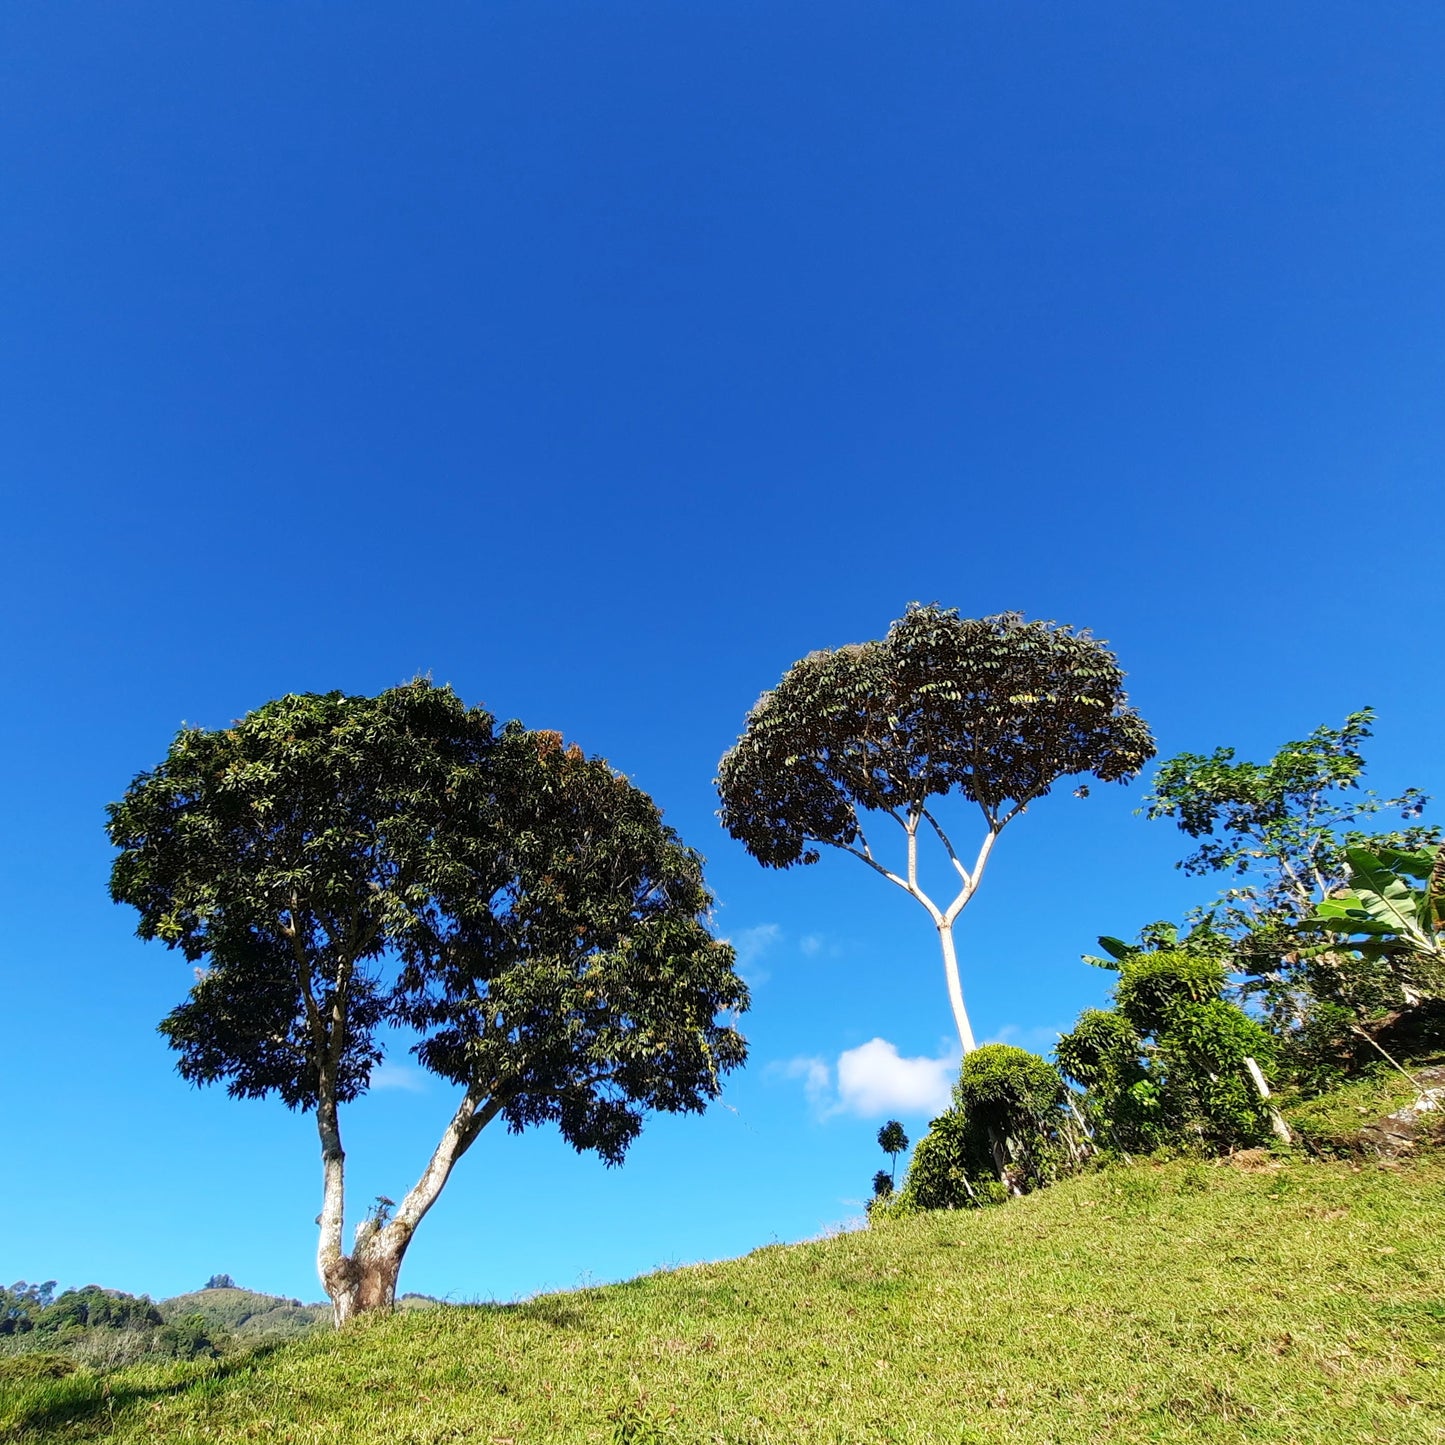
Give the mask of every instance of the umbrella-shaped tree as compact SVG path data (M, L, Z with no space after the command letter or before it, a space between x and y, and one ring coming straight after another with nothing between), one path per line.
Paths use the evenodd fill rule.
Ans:
M818 862L820 844L847 852L914 898L925 909L939 936L950 1002L965 1054L976 1046L961 990L953 925L976 891L1000 832L1062 777L1089 774L1102 781L1128 781L1155 754L1150 730L1124 697L1122 672L1110 650L1087 633L1011 613L965 620L953 609L914 604L881 640L813 653L794 665L751 711L743 735L721 761L718 780L724 826L764 866L782 868ZM982 841L970 862L961 857L939 815L938 801L953 792L978 807L984 825ZM958 890L950 900L938 903L920 883L919 835L936 839L956 875ZM882 816L901 830L902 860L889 867L864 828L865 815Z

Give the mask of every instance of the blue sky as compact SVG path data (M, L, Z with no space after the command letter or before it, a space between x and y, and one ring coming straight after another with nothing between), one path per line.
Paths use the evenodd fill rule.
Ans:
M1369 780L1445 792L1440 746L1445 337L1445 11L1432 4L685 3L109 4L8 5L0 14L0 443L8 684L0 737L7 773L0 847L0 1150L0 1275L174 1293L223 1270L252 1286L313 1298L318 1152L310 1119L183 1085L155 1028L191 975L108 901L103 809L186 722L216 727L283 691L375 691L425 671L500 715L559 730L628 773L708 858L719 929L737 942L754 987L750 1063L707 1117L653 1120L621 1171L575 1156L551 1133L483 1135L414 1242L401 1286L458 1298L504 1298L813 1235L857 1214L880 1156L872 1136L889 1112L920 1133L952 1036L943 978L924 914L846 856L785 874L764 873L716 826L713 770L758 694L808 650L880 635L911 599L1069 621L1111 641L1164 754L1230 743L1254 757L1368 702L1380 713ZM1047 799L1010 829L958 931L966 992L979 1034L1043 1049L1109 981L1077 960L1097 936L1179 913L1208 890L1172 871L1183 839L1135 815L1142 787ZM449 1112L448 1092L400 1057L346 1121L354 1204L409 1185Z

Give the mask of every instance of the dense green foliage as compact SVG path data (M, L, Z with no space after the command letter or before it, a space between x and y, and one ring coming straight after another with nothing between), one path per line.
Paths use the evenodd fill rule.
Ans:
M271 1440L297 1445L442 1445L446 1442L666 1442L671 1445L1181 1445L1423 1445L1437 1441L1445 1408L1445 1260L1438 1245L1445 1173L1434 1161L1396 1172L1297 1162L1252 1171L1188 1162L1093 1172L999 1209L921 1214L865 1231L510 1306L436 1309L315 1335L256 1357L137 1366L117 1373L0 1384L0 1435L17 1445L104 1439L122 1445L228 1445Z
M1056 1046L1061 1071L1085 1089L1086 1106L1098 1140L1108 1148L1133 1153L1165 1148L1213 1153L1261 1142L1271 1133L1270 1111L1247 1069L1251 1058L1266 1076L1273 1069L1274 1045L1265 1028L1223 997L1227 966L1217 955L1178 948L1132 952L1120 961L1113 1010L1087 1010Z
M498 730L486 711L465 708L450 690L419 681L372 698L331 694L282 697L221 731L183 730L159 769L141 775L110 813L114 897L140 911L139 935L160 940L209 967L163 1026L188 1080L225 1082L241 1098L277 1093L291 1107L313 1108L326 1089L341 1103L363 1092L380 1057L379 1029L389 1022L422 1032L418 1062L456 1084L481 1086L513 1129L552 1119L575 1146L620 1161L647 1108L698 1109L743 1057L742 1039L714 1016L747 1005L728 947L711 938L701 919L710 906L698 856L661 823L654 804L605 763L514 723Z
M881 640L812 653L789 669L776 688L763 694L748 716L746 731L719 765L723 825L768 867L816 862L818 844L852 848L862 836L861 812L920 813L930 800L956 791L996 822L1049 792L1060 777L1088 773L1104 781L1129 780L1154 753L1153 740L1144 722L1126 701L1114 655L1088 634L1009 613L982 619L961 619L955 609L912 605Z
M315 1111L326 1173L319 1269L339 1312L390 1306L402 1253L456 1161L494 1117L516 1130L551 1120L573 1146L619 1163L649 1110L698 1111L720 1092L722 1075L742 1063L746 1046L730 1020L749 1002L729 946L711 936L700 857L663 824L654 803L602 760L462 704L450 690L420 680L370 698L333 694L282 697L220 731L182 730L159 768L139 776L110 813L113 897L138 909L140 937L161 940L203 967L188 998L161 1023L187 1080L225 1083L236 1097L279 1096L288 1106ZM352 1257L342 1250L342 1150L337 1108L367 1089L387 1024L421 1036L413 1051L420 1064L466 1091L429 1167L390 1220L371 1219Z
M1346 849L1349 888L1333 892L1299 926L1334 936L1320 952L1338 953L1343 948L1366 962L1383 966L1405 994L1445 996L1445 845L1412 851L1352 846Z
M52 1363L17 1363L4 1366L10 1379L48 1370L53 1375L69 1373L58 1362L83 1360L94 1366L122 1364L146 1355L186 1359L219 1354L215 1332L203 1315L183 1309L163 1309L149 1298L89 1285L54 1295L54 1282L31 1286L22 1281L0 1291L0 1356L18 1361L34 1358Z
M1043 1058L1007 1044L986 1044L965 1057L953 1093L952 1107L934 1120L916 1148L903 1187L895 1197L875 1199L872 1215L901 1215L920 1210L963 1208L996 1202L1052 1184L1077 1162L1082 1143L1069 1112L1067 1089L1057 1070Z
M1370 862L1417 852L1439 836L1420 820L1427 798L1415 787L1389 799L1359 788L1365 765L1362 748L1374 714L1366 708L1350 715L1340 729L1321 727L1304 739L1286 743L1267 764L1239 761L1228 747L1206 756L1186 753L1162 763L1147 803L1150 817L1171 819L1200 846L1178 866L1195 875L1225 874L1231 882L1215 903L1196 912L1196 922L1228 942L1247 997L1257 1002L1280 1046L1282 1063L1292 1075L1321 1083L1376 1056L1370 1042L1392 1028L1423 1035L1426 1044L1441 1027L1434 1015L1402 1021L1401 1014L1421 1005L1421 976L1407 952L1343 946L1321 948L1305 921L1333 910L1333 900L1351 889L1351 876ZM1360 825L1390 811L1406 826L1369 833ZM1431 991L1439 969L1427 970L1425 992Z

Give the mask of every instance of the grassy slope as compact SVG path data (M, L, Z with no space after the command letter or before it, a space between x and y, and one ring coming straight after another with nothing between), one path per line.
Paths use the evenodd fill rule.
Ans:
M805 1442L1096 1442L1100 1441L1445 1442L1445 1261L1441 1252L1445 1167L1438 1159L1401 1170L1299 1162L1260 1172L1185 1163L1109 1171L984 1214L935 1214L869 1231L509 1307L447 1308L368 1322L341 1335L323 1334L240 1361L141 1367L99 1381L78 1375L0 1399L0 1437L22 1440L360 1442L418 1445L552 1441Z
M238 1288L202 1289L159 1302L161 1312L168 1321L194 1313L202 1315L213 1328L245 1334L273 1333L284 1334L299 1334L330 1318L330 1306L304 1304L282 1297L266 1295Z

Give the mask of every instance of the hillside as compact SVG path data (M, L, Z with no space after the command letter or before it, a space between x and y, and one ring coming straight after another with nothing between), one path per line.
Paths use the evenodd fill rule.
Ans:
M304 1304L297 1300L263 1294L237 1287L233 1288L207 1288L161 1300L158 1307L167 1320L198 1313L214 1331L223 1331L246 1337L299 1335L316 1325L330 1321L331 1311L327 1304Z
M368 1322L339 1336L324 1331L238 1359L134 1367L101 1381L81 1374L0 1394L0 1438L30 1440L361 1442L419 1445L471 1440L511 1445L537 1441L828 1442L832 1445L1179 1441L1420 1442L1445 1440L1445 1263L1440 1242L1445 1170L1437 1156L1400 1169L1347 1163L1145 1164L1078 1179L998 1210L921 1216L867 1231L506 1307L448 1307Z

